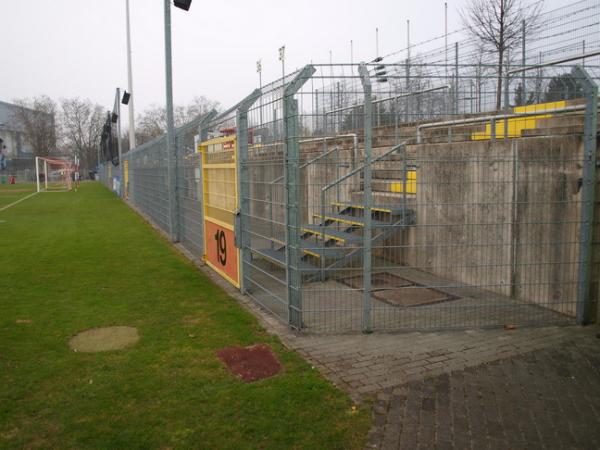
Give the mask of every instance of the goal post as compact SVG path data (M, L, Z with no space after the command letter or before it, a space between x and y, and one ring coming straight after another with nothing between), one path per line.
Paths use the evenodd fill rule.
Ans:
M72 189L72 178L74 171L74 164L70 161L56 158L40 157L36 157L36 180L37 192L68 191Z

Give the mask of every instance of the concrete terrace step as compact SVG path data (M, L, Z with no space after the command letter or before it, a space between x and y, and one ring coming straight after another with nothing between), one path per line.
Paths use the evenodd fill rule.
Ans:
M372 191L378 191L398 193L403 193L404 189L404 181L396 179L381 179L373 178L371 183L371 187ZM406 184L407 186L407 193L415 193L410 190L412 189L414 191L416 187L415 184L415 180L407 180ZM362 191L364 188L364 183L361 179L360 187Z
M270 262L282 267L286 266L285 251L266 248L267 249L252 249L252 252L259 256L261 256L266 259ZM300 260L300 269L305 272L317 272L320 270L313 265L303 260Z
M344 244L350 244L350 245L362 242L363 238L360 236L350 233L334 229L330 227L326 226L309 224L310 225L303 225L300 229L304 232L310 233L319 236L323 236L323 231L325 234L325 238L337 241Z
M379 205L395 205L401 202L406 198L408 206L416 202L416 194L405 194L401 193L389 192L374 191L372 194L372 201ZM363 200L364 191L352 191L351 194L352 201L360 204Z
M391 215L402 215L406 210L403 206L381 205L375 205L371 207L371 211L378 212L382 212L387 213ZM364 205L359 203L348 203L334 202L331 204L339 208L350 208L360 210L364 210Z
M358 217L354 216L339 214L326 214L323 219L330 221L338 222L346 224L364 227L364 217ZM383 227L390 226L392 223L384 222L372 219L371 223L373 227ZM314 214L314 217L321 219L324 217L321 214Z
M300 240L300 246L303 252L308 255L318 258L322 258L324 254L326 259L332 259L341 257L346 255L347 249L342 247L327 246L325 247L313 242L309 242L305 240ZM275 249L278 251L283 251L285 247L285 243L281 241L276 239L271 239L281 247L280 249Z

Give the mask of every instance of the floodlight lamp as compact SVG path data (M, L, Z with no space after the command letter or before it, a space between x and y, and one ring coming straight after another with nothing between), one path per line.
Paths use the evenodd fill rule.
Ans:
M128 105L130 98L131 94L126 91L124 91L121 101L122 104L127 105Z
M192 0L174 0L174 6L183 10L188 11L191 5Z

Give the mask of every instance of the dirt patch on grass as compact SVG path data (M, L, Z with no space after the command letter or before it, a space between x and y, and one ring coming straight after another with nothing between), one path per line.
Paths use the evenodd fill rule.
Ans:
M69 341L69 345L75 352L101 352L122 349L130 346L136 343L139 339L139 335L136 328L127 326L112 326L110 327L95 328L83 331L72 337Z
M221 360L225 363L230 371L247 383L252 382L271 377L277 374L282 370L282 366L273 352L270 347L264 344L260 344L247 347L230 347L219 350L217 354Z

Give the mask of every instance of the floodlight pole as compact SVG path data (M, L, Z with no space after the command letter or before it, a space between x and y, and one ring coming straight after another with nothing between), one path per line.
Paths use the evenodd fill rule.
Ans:
M129 0L126 0L126 18L127 40L127 51L128 73L128 90L130 97L128 105L129 119L129 138L130 150L136 147L134 116L134 100L133 91L132 68L131 40L130 31L130 17Z
M172 242L179 242L179 237L177 207L176 203L177 199L176 195L177 185L177 153L175 137L173 106L172 65L171 32L171 0L164 0L164 23L165 45L165 63L166 97L167 129L166 137L167 158L167 175L168 191L169 213L169 232ZM190 7L188 2L187 8L180 5L175 4L185 10Z
M118 155L119 165L121 176L120 174L119 192L119 196L122 196L123 191L122 187L123 177L122 154L121 128L121 121L120 98L120 88L116 87L116 99L115 99L117 118L117 141Z

